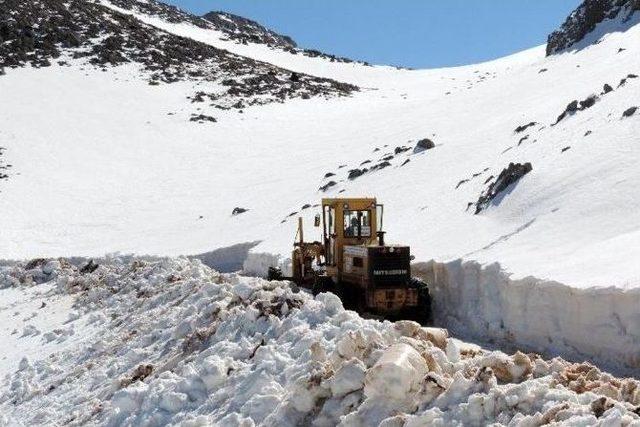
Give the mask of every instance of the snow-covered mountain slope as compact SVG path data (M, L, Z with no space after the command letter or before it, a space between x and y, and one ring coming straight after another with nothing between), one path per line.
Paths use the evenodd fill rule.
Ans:
M487 350L447 337L447 332L405 321L393 323L362 319L353 312L344 310L338 298L332 294L311 295L293 292L287 284L215 272L199 262L183 258L151 260L113 258L83 272L64 260L0 269L0 316L7 319L26 316L19 331L0 330L3 343L14 343L24 356L0 363L0 425L71 425L298 426L341 426L506 425L640 425L640 384L637 380L616 378L588 364L572 364L558 358L549 361L535 354L508 354ZM68 318L58 319L59 312L68 312Z
M230 40L220 31L130 8L103 1L97 7L162 37L188 36L200 42L293 70L358 84L364 89L350 97L303 99L257 108L222 110L217 102L220 82L203 79L151 86L137 76L142 65L134 60L117 67L89 67L82 60L64 59L70 65L9 69L0 79L3 98L0 130L6 158L13 166L11 179L2 183L2 257L19 258L38 255L97 254L112 251L173 254L203 252L238 243L263 240L255 252L288 253L295 223L288 216L326 195L375 195L388 206L386 222L391 239L410 243L419 260L467 258L487 262L499 261L512 273L550 278L577 286L632 286L640 283L639 247L632 244L640 232L637 159L638 113L623 118L623 113L639 103L640 81L639 26L607 34L600 43L575 53L544 57L543 47L489 63L452 69L412 71L340 62L294 54L278 48ZM476 216L473 205L511 162L531 165L533 170ZM378 165L391 155L390 166L349 180L346 173L368 161ZM594 93L595 105L577 109L555 125L557 118L573 100L585 101ZM431 138L437 147L415 155L412 147L422 138ZM329 172L337 185L324 192L318 191ZM244 215L231 216L234 207L249 209ZM532 121L536 124L518 133L513 130ZM218 123L188 122L214 117ZM216 49L216 54L246 60ZM614 90L604 95L606 83ZM306 209L308 219L315 209Z
M153 1L118 0L49 2L4 0L0 13L0 95L0 247L0 258L19 259L41 256L99 256L112 252L171 255L204 253L210 264L232 269L244 263L246 273L263 274L270 264L285 263L295 232L295 216L302 215L309 227L321 197L374 195L386 205L385 224L389 240L410 244L418 262L433 259L447 263L444 276L434 278L439 321L461 334L638 369L640 362L626 353L640 353L640 321L634 308L640 283L640 197L637 141L640 129L640 14L622 8L614 18L598 21L592 32L574 41L570 50L547 56L544 46L484 64L437 70L406 70L349 62L268 41L268 34L251 26L258 39ZM589 324L600 332L591 338L580 325ZM546 319L532 327L538 313ZM494 272L497 261L504 271Z

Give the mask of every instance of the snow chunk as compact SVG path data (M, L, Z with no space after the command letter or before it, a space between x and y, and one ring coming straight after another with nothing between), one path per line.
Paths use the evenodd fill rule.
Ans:
M366 377L364 392L367 397L378 397L399 400L404 400L409 395L418 391L422 380L428 371L425 361L419 353L413 348L406 344L396 344L387 349L376 364L367 372Z

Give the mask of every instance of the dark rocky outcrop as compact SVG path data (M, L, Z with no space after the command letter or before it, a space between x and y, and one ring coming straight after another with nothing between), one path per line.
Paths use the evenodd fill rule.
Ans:
M244 213L248 211L248 209L240 207L235 207L232 212L232 216L236 216Z
M349 180L353 180L365 174L365 173L369 170L365 168L363 169L357 169L357 168L348 171L348 178Z
M214 117L202 114L198 114L200 115L193 115L190 119L191 122L203 123L206 122L217 122L217 121Z
M23 66L48 67L64 54L71 57L73 61L103 69L127 63L139 64L152 85L187 80L203 80L220 82L226 88L215 94L196 94L195 103L208 97L225 107L236 104L239 98L263 98L259 103L280 102L293 97L334 96L346 95L358 89L355 86L299 74L296 79L291 79L291 72L272 65L237 55L191 39L174 35L145 24L134 16L116 11L96 2L80 0L49 0L41 2L33 0L3 0L0 9L0 69L10 69ZM124 9L161 16L171 22L185 22L205 28L214 28L212 23L153 0L114 0L113 4ZM70 65L66 58L57 62L61 65ZM233 99L233 103L219 101ZM244 100L249 105L253 105L251 100Z
M638 108L639 107L634 106L629 108L623 112L623 118L628 118L632 116L637 112Z
M330 188L335 186L338 184L334 181L331 181L329 182L323 186L322 186L318 189L323 192L325 192Z
M516 133L521 133L528 129L529 128L536 125L538 123L533 121L527 124L518 126L514 131Z
M423 152L423 151L431 149L435 147L435 143L431 140L427 138L426 138L419 141L418 142L415 147L413 152L416 153Z
M533 169L531 163L510 163L508 167L503 170L498 177L479 198L475 205L476 207L475 214L478 214L488 207L491 202L510 186L518 181Z
M549 35L547 46L547 56L560 52L569 48L581 41L590 33L597 28L595 27L606 19L612 19L618 17L618 15L623 14L623 20L629 19L634 12L640 10L640 0L584 0L582 4L570 15L558 30Z
M576 112L585 110L592 107L599 99L599 97L595 95L591 95L584 100L580 101L575 100L569 103L565 109L558 117L554 125L558 124L561 121L567 117L575 114Z

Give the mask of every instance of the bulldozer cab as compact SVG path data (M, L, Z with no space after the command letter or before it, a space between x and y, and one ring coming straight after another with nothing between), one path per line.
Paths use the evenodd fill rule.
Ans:
M345 246L367 246L374 244L382 227L383 211L383 206L377 203L375 198L343 198L339 199L322 199L322 208L323 239L327 273L331 276L341 278Z

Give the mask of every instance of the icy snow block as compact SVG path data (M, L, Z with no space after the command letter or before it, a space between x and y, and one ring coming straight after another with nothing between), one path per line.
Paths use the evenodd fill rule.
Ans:
M427 373L428 369L425 361L419 353L412 347L406 344L397 344L388 348L383 354L378 361L366 374L364 392L367 397L376 397L387 398L397 400L403 400L407 398L409 394L415 393L419 390L421 381Z

